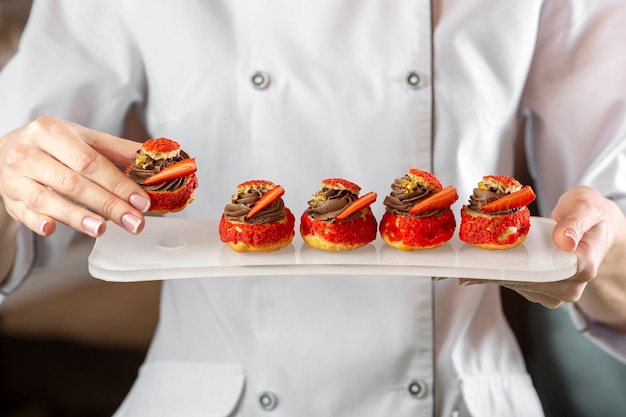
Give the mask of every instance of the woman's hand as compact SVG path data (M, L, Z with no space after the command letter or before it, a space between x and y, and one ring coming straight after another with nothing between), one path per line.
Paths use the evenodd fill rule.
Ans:
M604 197L595 189L585 186L577 186L562 195L552 213L552 217L557 223L553 232L553 239L556 246L564 251L575 252L577 257L577 274L562 281L548 283L496 282L503 286L514 290L529 300L551 308L556 308L564 302L577 302L579 306L590 318L620 330L626 331L626 219L617 205L612 201ZM491 281L463 280L459 281L465 285Z
M127 165L134 157L138 146L136 142L119 138L52 117L41 117L0 139L0 196L9 215L14 219L42 236L48 236L56 231L56 222L61 222L92 237L97 237L105 233L106 221L110 219L133 234L139 233L144 227L143 213L149 209L150 200L142 188L122 173L118 167Z

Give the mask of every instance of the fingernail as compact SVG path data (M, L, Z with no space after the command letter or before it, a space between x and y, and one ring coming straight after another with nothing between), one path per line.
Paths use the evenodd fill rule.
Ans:
M49 222L46 220L44 220L40 222L39 227L39 231L41 235L45 234L45 228Z
M478 284L476 281L468 280L461 280L460 279L459 284L461 287L465 287Z
M100 220L95 218L90 217L86 217L82 220L82 224L83 228L92 234L98 236L100 235L101 229L104 223Z
M432 281L435 282L439 281L444 280L447 278L445 277L431 277Z
M130 204L135 208L143 213L147 212L149 209L151 204L150 200L149 200L142 196L138 194L132 194L129 199Z
M126 215L123 215L121 220L125 228L130 232L134 234L138 232L139 228L141 225L141 219L140 219L133 215L129 214L124 214Z
M566 228L563 232L566 236L570 237L576 241L578 241L578 237L574 229L570 228Z

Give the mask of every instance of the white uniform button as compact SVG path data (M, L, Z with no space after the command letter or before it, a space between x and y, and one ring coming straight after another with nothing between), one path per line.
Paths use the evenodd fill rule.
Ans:
M278 403L278 399L274 393L267 391L260 393L258 400L259 404L263 410L268 411L275 409Z
M427 385L424 381L420 380L414 380L409 383L407 389L410 395L415 398L423 398L426 396L427 392Z
M270 76L268 73L261 71L256 71L250 76L250 81L253 87L257 89L262 90L266 89L270 84Z
M421 87L422 85L422 79L420 75L416 72L412 71L407 74L406 79L407 84L411 87L416 89Z

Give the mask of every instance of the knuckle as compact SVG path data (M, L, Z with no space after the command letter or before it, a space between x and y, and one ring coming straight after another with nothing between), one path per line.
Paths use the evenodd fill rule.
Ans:
M59 179L59 191L64 195L68 196L72 196L80 194L81 188L81 181L79 176L73 172L69 172L62 175Z
M80 152L76 154L74 164L76 171L82 174L88 174L93 173L96 169L97 161L97 157L95 152Z
M573 203L577 207L580 212L584 212L593 217L598 217L600 213L601 209L601 205L599 205L597 195L589 193L585 193L577 196ZM579 219L578 219L579 223L584 223ZM582 224L580 225L576 225L582 228Z
M73 204L65 204L58 209L58 219L62 222L66 224L71 225L79 222L72 221L81 217L81 214L79 208Z
M573 303L579 301L586 287L586 282L578 282L573 285L572 284L564 294L561 300L568 303Z
M108 188L113 195L120 196L124 196L128 195L129 191L129 186L128 178L123 175L119 175L110 181Z
M28 147L16 144L7 148L5 156L6 165L11 166L18 167L29 159Z
M598 274L599 269L599 265L596 263L590 263L585 270L580 273L579 276L585 283L587 283L593 280Z
M68 204L61 208L60 208L58 216L59 220L64 223L67 224L73 224L72 220L76 217L75 215L76 211L75 206L71 204Z
M26 126L24 131L27 137L31 137L35 138L39 136L43 133L47 133L56 128L53 127L60 123L60 119L52 116L44 116L46 115L38 117L27 125Z
M109 219L113 218L115 213L118 211L117 208L118 207L116 199L110 198L108 198L104 200L104 201L101 208L101 212L103 216Z
M597 276L599 268L599 263L589 257L586 262L581 262L579 269L576 275L576 279L582 283L587 283L594 279Z
M29 193L26 201L29 208L34 211L40 211L45 205L45 194L40 191L34 191L36 192Z
M30 124L36 126L41 126L46 127L60 122L60 119L56 117L47 115L40 115Z

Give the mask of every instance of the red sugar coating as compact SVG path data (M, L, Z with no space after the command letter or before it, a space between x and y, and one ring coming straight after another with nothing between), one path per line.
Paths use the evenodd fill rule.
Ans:
M198 180L195 173L189 176L189 178L182 187L174 191L150 191L146 190L151 200L150 211L169 211L173 212L181 210L186 206L198 185Z
M167 153L181 149L180 148L180 144L173 140L166 138L153 138L155 139L150 139L144 142L141 147L144 152L153 154L161 152L162 153Z
M505 215L473 215L465 206L461 211L461 224L459 234L459 238L466 243L475 244L509 245L514 243L518 240L520 236L527 235L530 228L530 213L527 207L523 207L521 210ZM507 230L510 226L517 228L517 232L506 235Z
M520 188L521 184L514 178L508 176L500 175L489 175L483 177L483 182L493 182L501 185L507 187Z
M219 224L219 235L222 242L227 243L231 242L234 243L243 242L252 246L263 246L269 244L275 243L295 234L294 230L295 226L295 217L289 209L285 207L285 215L286 221L280 221L264 224L250 224L239 222L233 222L227 221L223 214Z
M340 178L330 178L322 181L322 187L325 187L335 189L346 189L357 195L360 193L361 187L347 180Z
M427 248L439 246L445 243L451 239L454 233L456 226L456 221L452 210L448 209L439 215L417 218L396 215L386 211L383 215L379 228L381 235L384 235L386 240L394 242L403 242L406 246Z
M434 191L440 191L443 187L443 186L439 179L429 172L425 171L415 168L411 168L408 172L409 176L417 177L422 185L426 185L431 187Z
M335 223L315 219L304 212L301 217L300 230L303 235L317 235L327 241L335 243L354 244L366 244L376 239L377 231L377 222L370 207L368 207L362 210L362 214L358 217Z

